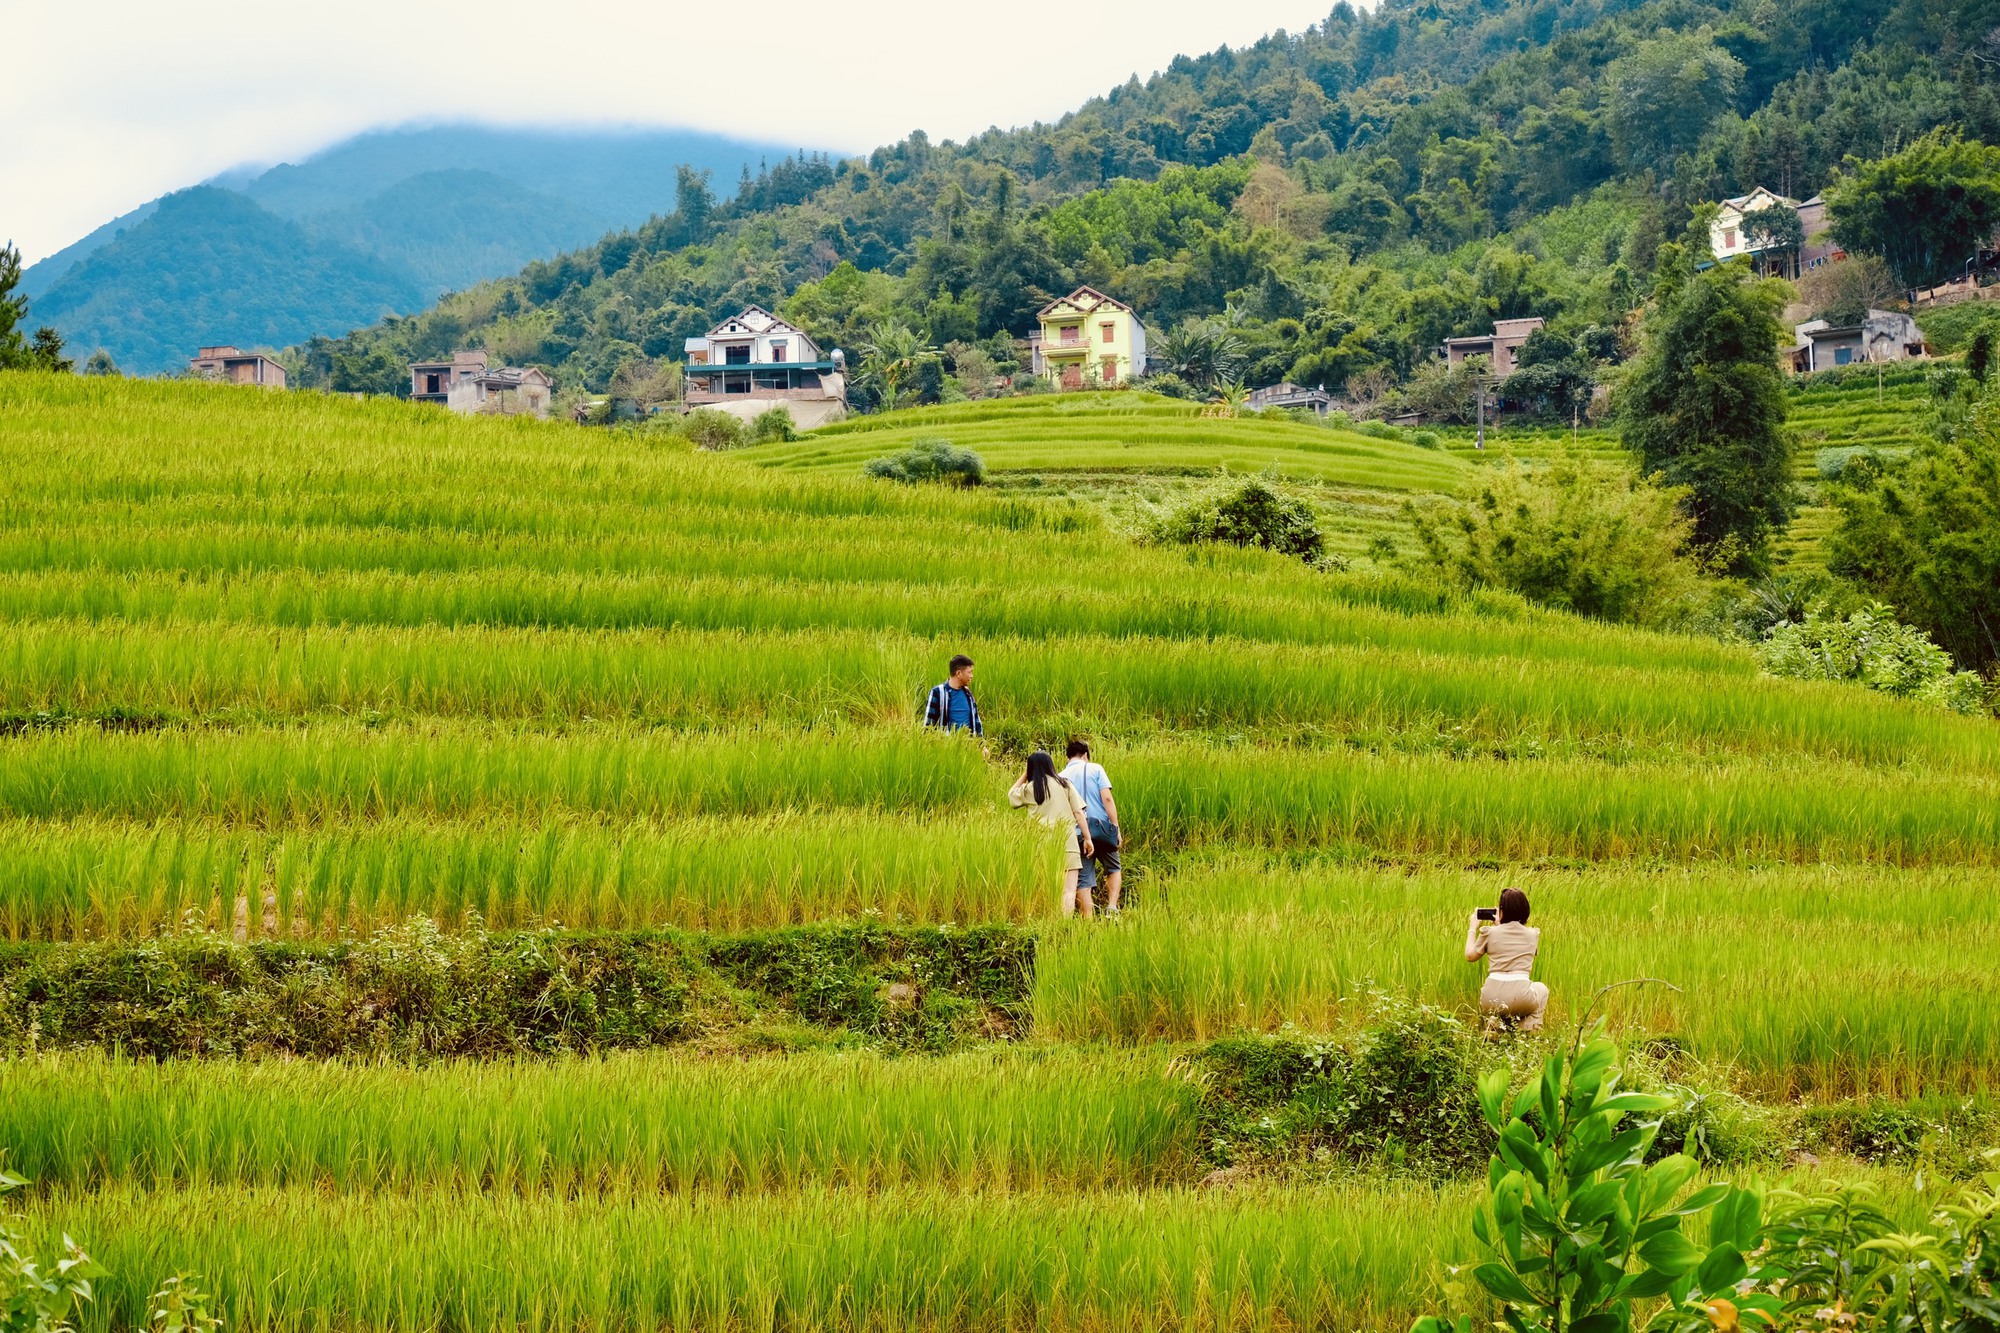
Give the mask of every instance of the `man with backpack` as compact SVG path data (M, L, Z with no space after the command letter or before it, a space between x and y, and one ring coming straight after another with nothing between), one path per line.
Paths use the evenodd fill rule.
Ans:
M1122 839L1117 808L1111 782L1104 768L1091 760L1088 742L1073 738L1066 747L1067 763L1061 774L1083 797L1092 849L1088 858L1102 874L1107 894L1106 915L1117 915L1121 912L1122 866L1119 851Z
M947 731L968 730L973 736L983 738L983 727L976 701L970 689L975 664L969 656L958 654L949 659L948 679L932 688L927 699L923 726Z

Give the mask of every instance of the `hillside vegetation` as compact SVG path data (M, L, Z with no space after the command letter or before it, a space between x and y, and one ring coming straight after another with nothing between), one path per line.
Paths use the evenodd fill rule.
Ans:
M1469 1061L1540 1056L1537 1039L1476 1054L1464 1045L1477 978L1456 956L1469 911L1512 883L1532 892L1559 1032L1610 982L1653 975L1677 986L1615 989L1600 1004L1659 1072L1711 1089L1686 1133L1712 1161L1785 1165L1792 1143L1895 1163L1904 1134L1949 1175L1995 1126L1982 1092L2000 1069L1988 885L2000 838L2000 739L1991 726L1842 685L1769 679L1744 650L1323 570L1254 550L1134 546L1084 506L1006 492L871 483L811 455L947 425L993 451L1115 467L1127 444L1171 465L1295 450L1356 484L1419 485L1464 466L1447 455L1314 427L1208 420L1140 399L1072 402L1014 438L1009 411L966 407L744 456L700 454L645 434L449 416L394 402L13 373L0 378L0 459L12 481L0 531L0 1046L0 1152L38 1181L25 1206L37 1240L72 1232L110 1269L84 1326L125 1327L167 1274L201 1271L231 1329L377 1328L779 1325L852 1329L1398 1326L1439 1299L1480 1160ZM1087 733L1118 784L1131 880L1123 918L1084 924L1057 918L1057 848L1003 800L1025 748ZM975 656L989 748L916 728L922 693L955 650ZM1924 1196L1887 1174L1889 1206L1920 1215ZM1225 1164L1237 1189L1186 1189Z
M723 203L690 172L674 213L449 300L419 317L299 350L301 375L338 388L394 391L392 367L472 341L551 368L564 383L602 391L628 362L678 357L683 342L753 301L802 322L822 345L860 350L884 320L902 322L934 348L981 344L1005 361L1042 303L1082 282L1131 302L1159 335L1189 320L1223 319L1245 346L1244 379L1343 387L1360 376L1408 377L1447 336L1486 333L1496 317L1544 315L1563 338L1619 329L1648 293L1661 256L1704 204L1764 185L1802 199L1827 186L1843 160L1889 154L1937 126L1989 141L2000 134L2000 114L1982 7L1884 0L1833 9L1807 0L1565 0L1503 4L1395 0L1363 11L1341 3L1316 27L1173 62L1049 123L936 144L921 133L852 161L780 163Z

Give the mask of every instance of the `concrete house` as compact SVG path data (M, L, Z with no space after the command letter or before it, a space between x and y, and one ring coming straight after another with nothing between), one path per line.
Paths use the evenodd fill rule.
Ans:
M711 329L705 336L685 340L684 403L687 408L711 407L748 420L777 405L784 405L802 430L816 427L846 416L845 356L838 348L825 355L802 329L753 305Z
M190 361L190 372L226 383L256 385L281 390L286 387L286 373L282 365L269 357L258 353L246 353L231 345L202 347Z
M1457 367L1470 357L1488 358L1490 374L1503 378L1514 372L1518 350L1534 332L1544 327L1546 321L1541 317L1525 317L1496 321L1491 334L1446 339L1441 348L1450 366Z
M1787 207L1798 214L1805 240L1804 247L1796 254L1786 256L1778 271L1780 276L1795 279L1805 271L1846 258L1845 252L1827 237L1826 204L1820 195L1800 202L1758 186L1746 195L1722 200L1710 228L1711 251L1717 262L1746 255L1755 257L1767 249L1744 231L1743 220L1747 215L1771 207Z
M1927 355L1921 329L1908 314L1870 309L1862 323L1850 326L1832 326L1825 320L1816 320L1795 326L1796 345L1790 352L1791 367L1795 373L1805 374L1847 365L1899 361Z
M1115 385L1145 373L1148 353L1146 329L1131 307L1093 289L1081 286L1074 292L1047 305L1038 312L1039 335L1030 339L1031 370L1037 375L1053 379L1064 390Z
M489 367L487 353L479 350L459 350L450 361L411 363L411 397L414 401L435 403L459 414L522 415L548 416L553 382L539 368Z
M1309 409L1322 418L1333 409L1335 402L1334 396L1323 388L1303 388L1287 381L1276 385L1259 388L1248 393L1247 404L1252 411L1260 411L1273 408L1292 410Z

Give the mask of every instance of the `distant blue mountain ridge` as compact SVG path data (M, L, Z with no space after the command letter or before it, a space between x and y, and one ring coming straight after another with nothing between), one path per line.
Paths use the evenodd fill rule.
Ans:
M710 170L719 194L730 193L743 169L796 152L796 148L679 130L546 130L450 125L383 130L356 136L295 164L231 170L202 185L148 202L25 270L22 284L34 322L54 325L80 355L102 346L127 373L153 373L182 367L200 344L280 347L427 307L441 293L515 271L527 262L585 245L675 207L674 170L683 163Z

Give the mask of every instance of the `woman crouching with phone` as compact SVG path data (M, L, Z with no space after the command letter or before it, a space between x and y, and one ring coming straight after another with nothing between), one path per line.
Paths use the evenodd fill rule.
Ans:
M1493 1026L1516 1026L1523 1033L1540 1030L1550 994L1547 985L1530 979L1539 941L1539 929L1527 925L1531 909L1527 894L1515 887L1501 892L1497 908L1477 908L1470 921L1465 946L1465 959L1472 963L1485 956L1490 968L1479 995L1480 1008Z

